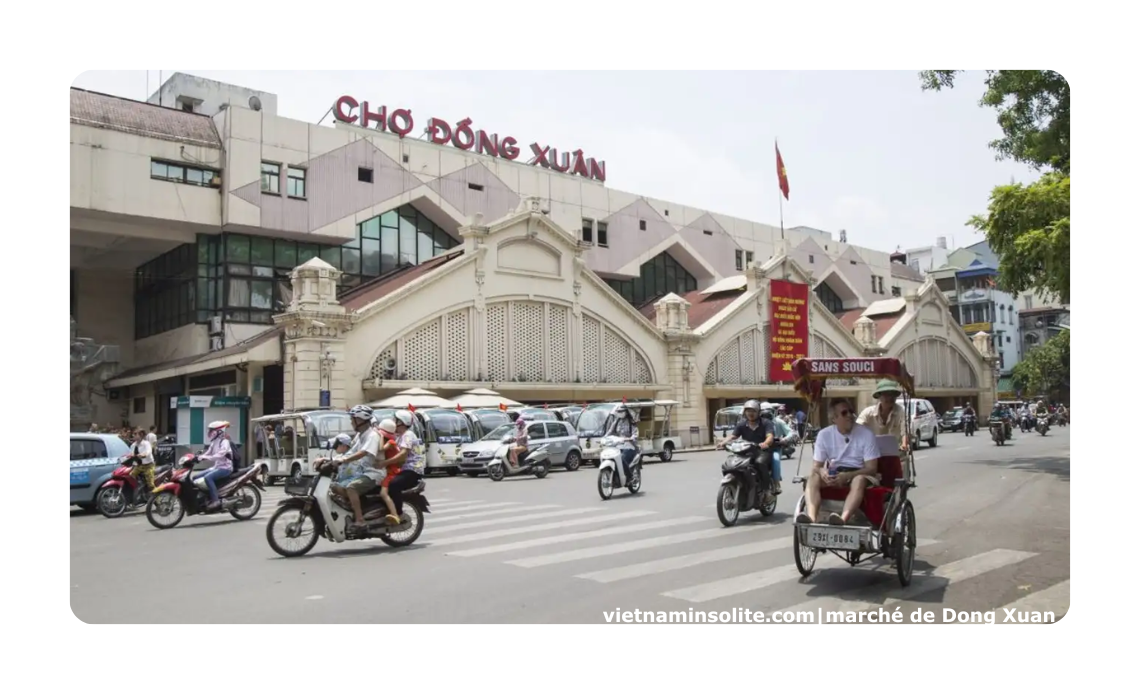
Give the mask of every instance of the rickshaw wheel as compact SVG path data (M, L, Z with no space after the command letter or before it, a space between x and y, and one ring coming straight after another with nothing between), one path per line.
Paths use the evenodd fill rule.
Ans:
M813 571L816 558L816 552L812 549L801 544L800 542L798 529L793 528L793 541L796 566L802 576L806 577L810 575Z
M916 543L916 521L912 504L907 500L900 512L902 516L902 530L894 535L892 541L897 572L901 585L906 588L911 582Z

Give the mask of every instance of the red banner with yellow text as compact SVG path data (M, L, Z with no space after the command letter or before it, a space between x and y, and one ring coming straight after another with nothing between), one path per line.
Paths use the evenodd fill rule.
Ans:
M770 280L770 319L769 378L772 383L793 382L792 363L797 359L808 356L809 341L808 336L809 287L805 284L776 280Z

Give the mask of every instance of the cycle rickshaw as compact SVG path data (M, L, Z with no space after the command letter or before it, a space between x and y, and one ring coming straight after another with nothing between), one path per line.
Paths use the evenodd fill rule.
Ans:
M866 488L860 510L844 525L812 524L798 523L793 526L795 562L800 573L806 577L812 573L817 555L829 551L853 567L880 555L894 562L901 585L905 587L911 582L917 534L914 509L907 497L909 489L916 487L913 454L907 451L878 458L879 485ZM906 418L904 431L911 431L909 400L915 395L913 379L902 362L894 358L851 358L829 359L801 358L791 364L796 390L810 403L813 419L820 405L828 379L892 379L899 383L902 393L902 405ZM849 491L847 487L821 487L820 515L841 509ZM797 502L794 518L806 509L807 476L799 475L804 446L801 450L794 483L801 484L804 493Z

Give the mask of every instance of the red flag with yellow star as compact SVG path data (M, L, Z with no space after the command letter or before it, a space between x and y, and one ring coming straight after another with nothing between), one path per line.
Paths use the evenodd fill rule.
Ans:
M790 188L786 170L777 143L776 146L776 164L780 190L786 199L790 199L789 196Z

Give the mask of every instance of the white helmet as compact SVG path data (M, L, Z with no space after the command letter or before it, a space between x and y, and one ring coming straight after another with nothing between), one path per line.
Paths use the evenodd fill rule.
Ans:
M230 422L223 420L217 420L210 423L207 428L210 441L213 441L223 434L226 429L231 426Z
M395 423L401 424L406 427L411 428L414 420L412 414L406 410L399 410L394 413Z
M356 405L349 412L350 416L355 419L360 419L368 421L371 421L373 416L373 412L371 408L366 405Z
M379 423L378 428L382 431L394 436L396 434L397 426L396 421L391 418L386 418Z
M351 447L353 439L348 433L342 433L337 435L333 441L333 446L342 446Z
M746 402L743 407L743 411L746 411L750 409L754 410L759 415L761 412L761 406L758 401L753 399Z

